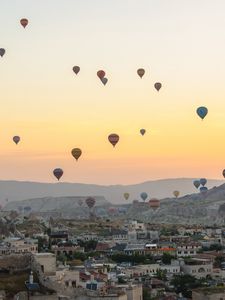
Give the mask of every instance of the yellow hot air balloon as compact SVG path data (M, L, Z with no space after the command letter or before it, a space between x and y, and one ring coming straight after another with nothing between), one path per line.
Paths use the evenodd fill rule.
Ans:
M82 153L81 149L77 148L74 148L74 150L73 148L71 152L73 157L77 160L78 160Z
M173 192L173 194L177 199L180 194L180 192L176 190Z
M129 198L130 194L128 193L124 193L124 197L127 201Z

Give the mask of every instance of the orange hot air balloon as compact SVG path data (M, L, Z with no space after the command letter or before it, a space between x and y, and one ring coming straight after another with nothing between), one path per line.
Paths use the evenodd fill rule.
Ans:
M114 148L115 146L118 142L119 140L119 136L116 134L110 134L108 137L109 142L113 145Z
M97 73L97 76L102 80L105 76L105 71L101 70L100 69Z
M25 18L24 18L20 20L21 25L25 28L28 24L28 20Z
M158 91L161 89L162 85L160 82L158 82L154 84L155 89Z
M141 68L137 70L137 73L140 77L141 79L145 73L145 70L142 68Z
M176 190L173 192L173 195L177 198L180 194L180 192Z
M74 73L77 75L79 72L80 71L80 67L78 66L74 66L73 69Z
M159 208L160 206L160 201L158 199L154 198L150 200L149 199L149 204L152 209L154 209L154 210Z
M81 149L77 148L74 148L74 150L73 148L71 152L73 157L77 160L78 160L82 153Z

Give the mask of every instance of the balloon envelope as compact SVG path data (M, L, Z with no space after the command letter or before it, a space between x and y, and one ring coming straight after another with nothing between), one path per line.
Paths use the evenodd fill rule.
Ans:
M20 141L20 137L19 136L15 136L14 135L13 140L15 143L16 144L18 144Z
M145 73L145 70L142 68L141 68L137 70L137 73L140 77L141 79Z
M62 176L63 174L63 170L61 168L57 168L55 169L54 169L53 173L55 177L59 180Z
M180 192L176 190L173 192L173 195L177 198L180 194Z
M94 207L96 201L95 200L93 197L89 197L86 199L86 203L89 208L90 209Z
M110 134L108 137L109 142L113 145L114 148L116 144L117 144L119 140L119 135L115 134Z
M204 186L203 186L201 188L200 186L200 191L203 195L207 195L206 194L208 190L208 188Z
M5 53L5 49L1 48L0 49L0 56L3 57Z
M106 77L102 77L104 78L101 78L101 82L105 85L107 84L108 80Z
M161 89L162 85L160 82L158 82L154 84L155 89L158 91Z
M150 207L154 209L156 209L160 207L160 201L158 199L154 198L150 200L149 203Z
M78 160L82 153L81 149L77 148L73 148L75 149L72 149L71 153L73 157L77 160Z
M198 189L200 185L200 180L194 180L193 182L194 186Z
M24 18L20 20L21 25L25 28L28 24L28 20L25 18Z
M204 119L205 117L208 113L208 109L205 107L198 107L196 111L198 115L201 119Z
M201 178L200 181L200 183L202 186L206 186L204 185L208 182L207 181L205 178Z
M146 130L144 129L140 129L140 132L142 136L146 133Z
M143 201L145 201L147 199L148 195L146 192L142 192L140 195Z
M127 201L129 198L130 194L128 193L124 193L124 197Z
M97 76L101 79L105 77L105 72L106 71L100 70L97 72Z
M80 67L78 66L74 66L73 69L74 73L77 75L79 72L80 71Z
M225 177L225 170L224 168L222 175L223 173L224 179Z

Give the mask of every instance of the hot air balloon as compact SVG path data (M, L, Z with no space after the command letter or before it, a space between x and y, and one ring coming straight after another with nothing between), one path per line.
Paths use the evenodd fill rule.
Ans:
M173 195L177 198L180 194L180 192L176 190L173 192Z
M207 182L208 181L204 178L201 178L200 180L200 184L203 186L205 186Z
M96 201L95 200L93 197L88 197L85 202L86 202L86 203L90 210L91 209L94 207Z
M16 144L18 144L20 141L20 137L19 136L15 136L14 135L13 140L15 143Z
M148 195L146 192L142 192L140 195L143 201L145 201L147 199Z
M0 49L0 56L3 57L5 53L5 49L1 48Z
M142 68L141 68L137 70L137 73L140 77L141 79L145 73L145 70Z
M55 169L54 169L53 173L55 177L59 180L62 176L63 174L63 170L61 168L57 168Z
M100 69L97 73L97 75L100 79L100 80L104 78L105 76L105 71L101 70Z
M224 178L225 176L225 169L224 169L222 175L223 173Z
M160 82L158 82L154 84L155 89L158 91L161 89L162 85Z
M119 136L116 134L110 134L108 137L109 142L113 145L114 148L115 146L118 142L119 140Z
M124 197L127 201L129 198L130 194L128 193L124 193Z
M25 18L24 18L20 20L21 25L25 28L28 24L28 20Z
M205 107L198 107L196 111L198 115L201 119L204 119L205 117L208 113L208 109Z
M146 133L146 130L144 129L140 129L140 132L142 136Z
M80 71L80 67L78 66L74 66L73 69L74 73L77 75L79 72Z
M206 195L208 190L208 188L204 186L200 187L200 190L201 194Z
M200 181L198 180L194 180L193 182L194 186L198 189L200 185Z
M154 198L150 200L149 201L149 205L153 210L154 208L154 210L159 208L160 206L160 201L158 199Z
M101 82L105 85L107 84L108 80L106 77L102 77L104 78L101 78Z
M81 149L77 148L74 148L74 150L73 148L71 152L73 157L77 160L78 160L82 153Z

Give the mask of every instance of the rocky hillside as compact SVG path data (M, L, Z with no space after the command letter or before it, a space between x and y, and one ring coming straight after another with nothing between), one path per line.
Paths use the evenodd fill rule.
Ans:
M137 216L137 209L133 205L129 211L129 216L133 217L136 215L139 219L149 222L160 223L169 223L192 224L203 224L207 225L216 224L225 224L225 184L221 185L222 186L211 188L205 196L199 193L195 194L187 195L183 197L175 199L176 198L169 198L161 200L161 204L159 209L155 210L149 208L145 209L141 208Z

